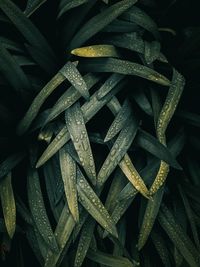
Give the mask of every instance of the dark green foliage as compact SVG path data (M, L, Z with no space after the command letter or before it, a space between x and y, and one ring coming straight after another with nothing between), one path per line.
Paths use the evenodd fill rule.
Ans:
M177 1L131 0L28 0L24 1L12 0L0 0L0 152L0 266L89 267L136 267L174 266L181 267L200 267L200 176L199 153L200 149L199 132L200 124L199 101L195 90L199 88L200 44L200 24L193 21L193 11L189 10L190 0ZM187 21L184 17L179 23L177 16L182 12L192 16Z

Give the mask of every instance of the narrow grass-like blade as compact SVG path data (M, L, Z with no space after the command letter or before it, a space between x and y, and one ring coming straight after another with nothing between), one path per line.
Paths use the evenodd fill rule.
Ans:
M156 138L145 131L144 131L140 129L138 132L137 137L136 135L135 143L155 156L160 159L166 162L173 167L177 169L181 170L182 168L171 153L168 148L160 143Z
M146 79L164 86L169 86L170 82L166 77L152 69L137 63L125 60L118 59L114 58L107 58L103 59L99 58L100 59L86 59L82 61L81 62L79 68L84 71L91 72L89 71L98 72L111 72L128 75L132 75L140 77Z
M60 71L67 80L74 86L76 90L78 90L81 95L87 100L89 100L89 94L87 86L83 78L76 67L73 63L69 61Z
M45 124L49 122L55 118L67 109L78 100L81 96L81 94L73 87L75 86L71 86L57 101L50 111L47 119L45 122ZM84 80L89 91L101 78L100 76L93 74L89 73L84 76L83 77Z
M47 215L42 193L38 174L36 170L29 168L28 173L27 185L29 206L30 207L33 218L34 221L38 229L38 230L46 243L53 251L58 251L58 246L53 232Z
M47 1L48 0L28 0L25 11L24 10L24 14L28 17L32 15L39 7Z
M153 34L153 35L156 39L160 39L160 38L157 25L156 24L151 18L150 16L146 14L143 10L135 6L134 6L122 14L122 16L121 17L126 20L133 22L137 24L141 27Z
M127 258L119 256L112 256L114 255L104 253L99 251L95 251L90 249L87 254L87 257L92 260L100 264L101 264L112 267L134 267L134 264L127 259Z
M71 49L73 49L79 47L83 44L89 39L104 28L107 25L117 18L120 15L132 6L138 1L136 0L123 0L125 1L116 2L118 3L114 4L92 18L76 33L72 40L70 45Z
M64 147L60 149L59 154L60 161L60 165L62 176L62 181L63 179L65 193L69 208L70 211L76 223L79 219L78 202L77 198L76 179L76 164L69 154L68 153L65 146Z
M181 226L176 223L173 216L169 210L165 207L159 215L158 218L160 224L167 234L171 240L178 249L190 266L198 267L199 265L199 254L191 241L187 235L183 232L182 231Z
M148 42L146 40L145 45L145 52L144 56L147 64L152 64L157 58L158 60L158 58L160 54L160 43L156 41Z
M182 198L182 200L184 204L185 209L188 219L189 220L192 232L195 243L198 249L200 249L200 245L199 236L197 228L193 214L192 207L191 209L190 203L184 191L180 185L178 185L179 192Z
M72 106L68 109L66 110L65 115L65 119L66 123L69 133L80 160L82 166L93 184L96 184L96 174L95 165L91 148L84 121L83 113L78 102Z
M117 231L114 223L111 218L106 209L96 194L90 186L86 180L81 172L77 168L77 187L79 198L79 200L81 204L102 227L111 234L116 237L117 237Z
M159 116L156 130L158 139L162 144L166 145L166 138L165 133L168 125L176 109L183 91L185 84L185 80L183 76L177 71L173 68L173 75L172 82L167 95L166 99ZM150 193L153 194L162 186L166 179L169 171L169 167L167 163L163 161L161 161L160 167L153 183L150 189Z
M34 99L32 103L24 116L21 120L17 127L17 132L20 136L21 135L26 132L37 115L41 107L50 94L67 78L64 76L59 71L45 86Z
M31 85L30 87L30 82L24 72L20 66L19 62L7 51L1 43L0 44L0 70L7 80L15 90L22 94L25 91L23 90L30 91Z
M0 3L0 7L3 11L9 18L16 27L22 34L29 43L34 46L41 50L46 56L47 57L51 58L52 64L55 64L56 60L54 53L46 40L36 27L34 25L23 13L12 1L8 0L1 0Z
M25 155L25 152L20 152L13 154L7 158L2 162L1 161L0 168L0 180L4 178L3 177L9 173L15 166L16 168L16 165L22 161Z
M61 255L64 250L67 243L68 242L74 228L75 224L75 222L73 218L68 209L67 205L65 205L60 216L59 220L54 233L56 239L57 245L58 243L59 250L58 252L54 252L51 250L48 251L47 256L45 260L45 267L55 267Z
M112 90L124 77L124 75L119 74L115 73L113 74L105 81L103 85L99 88L97 98L100 100L102 98Z
M138 249L141 250L147 241L152 229L156 218L159 211L161 202L163 197L164 189L163 187L159 189L155 195L154 195L152 200L148 200L148 203L145 212L144 217L140 231L139 236L138 245Z
M164 267L171 267L170 259L169 254L169 252L165 244L165 241L162 236L157 233L154 231L152 231L151 236L152 240L157 251L163 263Z
M59 18L65 13L69 10L73 8L77 7L89 1L87 0L62 0L60 3L58 17Z
M107 45L101 44L103 45L95 45L84 47L76 48L71 51L71 54L81 57L86 57L90 58L97 57L119 57L119 53L118 53L116 48L112 45Z
M90 246L90 245L94 231L95 225L95 220L91 217L90 216L84 224L83 228L82 228L80 237L77 249L74 263L74 267L81 267Z
M0 182L0 196L1 202L4 218L5 223L8 234L11 240L15 232L16 224L16 208L14 195L12 185L11 177L11 173L8 173L4 179Z
M104 105L109 102L112 97L124 87L125 83L123 81L117 85L111 92L106 95L103 99L99 100L97 98L98 91L94 93L89 102L86 102L81 108L83 115L85 123L87 123ZM37 168L44 164L47 160L53 156L62 146L70 140L70 136L66 126L65 126L57 135L44 152L40 158L37 164Z
M123 128L128 120L128 119L131 114L131 108L129 103L127 99L126 99L123 104L120 110L116 116L109 129L107 132L106 136L104 140L104 142L106 142L110 140L118 134Z
M105 161L98 174L97 181L99 186L102 186L118 164L119 164L122 159L131 145L137 132L139 124L137 120L136 121L132 115L132 118L128 120L126 125L121 131L115 142L112 147Z

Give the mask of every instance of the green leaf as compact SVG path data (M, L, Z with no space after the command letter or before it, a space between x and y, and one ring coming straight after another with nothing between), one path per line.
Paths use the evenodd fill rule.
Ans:
M1 46L3 46L5 49L14 51L18 52L22 54L24 54L24 52L22 46L18 43L12 40L2 36L0 36L0 40Z
M123 172L126 176L128 180L132 183L141 194L148 198L149 197L149 193L147 188L142 179L135 168L128 154L125 154L123 159L119 162L119 166ZM117 98L115 97L113 97L111 101L107 104L108 107L115 116L119 111L121 108L121 106Z
M97 57L119 57L119 53L118 53L116 48L112 45L107 45L101 44L103 45L95 45L83 47L73 49L71 52L71 54L81 57L86 57L90 58Z
M70 211L76 223L79 219L78 202L77 198L76 181L76 164L69 154L68 153L65 146L59 150L60 165L62 176L62 178L64 185L65 194L69 208Z
M21 120L17 127L17 132L20 136L21 135L26 132L37 115L41 107L50 94L64 81L66 77L62 75L59 71L44 87L38 94L34 99L32 103L24 116Z
M23 96L23 94L25 93L25 89L27 91L30 91L30 82L24 72L20 66L19 62L7 51L1 43L0 44L0 70L12 87Z
M78 245L76 252L75 260L74 263L74 267L81 267L84 260L88 251L94 232L95 225L95 221L93 218L89 217L86 222L85 222L83 227L81 233Z
M98 91L93 94L93 96L91 96L90 101L85 103L81 108L82 112L83 112L84 122L86 123L93 117L94 117L97 112L105 105L109 102L112 97L124 87L125 83L123 81L117 85L111 92L106 95L103 99L99 100L97 98ZM57 135L44 152L38 161L37 165L36 166L37 168L44 164L47 160L53 156L62 146L70 140L70 136L66 126L57 134Z
M59 9L58 18L59 18L65 13L69 10L73 8L77 7L89 1L87 0L64 0L60 1Z
M51 58L52 64L55 65L56 59L54 54L51 48L46 40L36 27L34 25L23 13L14 3L9 0L1 0L0 3L0 7L3 11L9 18L16 27L21 33L24 37L32 46L36 47L40 50L45 54L47 58Z
M97 98L100 100L102 98L112 90L124 77L124 75L114 73L114 74L111 75L104 83L99 89L98 91Z
M16 224L16 208L14 195L12 186L11 177L11 173L8 173L6 177L0 182L0 196L1 202L4 218L5 223L8 234L11 240L15 232Z
M139 87L141 88L134 88L134 90L132 94L133 98L138 105L147 115L152 116L152 108L150 103L143 89L143 88Z
M107 196L105 204L105 206L109 213L111 213L114 209L117 203L117 199L119 194L123 188L126 182L126 178L125 176L119 168L117 168L115 172L114 177L110 186Z
M183 91L185 84L185 80L183 76L177 71L173 68L173 75L172 82L170 87L164 104L161 110L158 120L156 131L159 140L162 144L166 145L166 138L165 133L168 125L176 109ZM153 194L162 186L166 179L169 171L169 167L168 164L163 161L161 161L160 167L158 171L157 175L150 189L150 193Z
M148 63L146 64L152 64L157 58L158 60L158 58L160 54L160 43L156 41L152 41L151 43L146 41L145 42L145 54L144 54L146 62Z
M46 57L46 56L43 52L36 47L30 44L25 44L25 46L28 52L33 59L41 68L43 70L48 74L52 76L55 72L55 65L52 64L51 59L52 58Z
M164 86L169 86L170 82L166 77L152 69L137 63L132 62L130 61L113 58L107 58L103 59L99 58L100 59L86 59L81 61L79 68L84 71L91 72L89 71L98 72L111 72L128 75L132 75L140 77L146 79Z
M75 225L75 222L72 216L69 212L67 205L64 206L54 233L56 239L57 245L58 243L59 250L57 253L50 250L48 252L45 261L45 267L55 267L61 256L71 235Z
M153 35L156 39L160 39L160 38L157 25L156 24L151 18L151 17L147 15L144 11L139 8L135 6L133 6L121 16L124 19L133 22L137 24L141 27L153 34Z
M35 232L34 227L30 226L28 228L27 226L26 233L26 237L32 250L40 265L41 266L43 266L44 262L44 261L43 257L39 248L38 241L36 237L36 236Z
M29 205L33 219L38 229L38 230L46 243L53 251L58 251L58 246L53 232L47 215L45 206L42 193L38 174L36 170L29 168L28 173L27 185Z
M154 195L152 200L148 200L147 206L145 210L144 218L143 219L142 224L139 235L138 245L138 249L141 250L147 241L150 234L152 230L154 223L159 211L163 196L164 191L164 187L161 187Z
M104 142L106 142L110 140L118 134L125 126L125 125L129 118L131 114L131 107L129 101L126 99L123 104L120 110L116 116L109 129L107 132L106 136L104 140Z
M177 224L173 216L169 210L165 207L164 207L162 211L159 215L158 218L160 224L167 234L171 240L178 249L190 266L194 266L195 267L199 266L199 254L193 244L189 238L182 230L181 225Z
M55 177L59 176L58 175L57 169L55 165L55 158L52 158L51 160L44 165L43 170L45 181L46 186L47 194L49 201L51 209L51 210L56 221L56 223L59 219L60 215L62 211L63 205L61 204L55 203L55 198L56 192L55 194L56 188L56 182Z
M107 266L116 267L134 267L134 264L127 259L127 258L119 256L115 256L98 251L94 251L91 249L90 249L87 254L87 257L92 260L100 264L103 264Z
M126 126L122 129L118 136L109 153L98 174L97 181L99 186L102 186L107 179L122 159L131 145L134 139L138 129L139 124L137 120L132 116L131 117L126 123Z
M117 231L115 225L107 211L100 200L96 194L90 186L79 169L77 169L77 187L79 198L79 200L81 204L100 225L113 236L117 237Z
M4 176L5 176L14 168L22 161L25 155L25 153L21 151L22 152L20 152L13 154L7 158L2 162L1 161L0 168L0 180L2 180Z
M57 101L52 108L49 113L49 115L45 122L45 124L49 122L58 116L67 109L78 100L81 96L81 94L76 90L74 86L70 86ZM93 86L100 81L101 77L97 75L89 73L84 76L83 77L84 80L89 91Z
M79 157L80 161L81 164L87 175L95 186L96 182L96 174L95 165L91 148L88 136L86 126L85 128L83 113L80 107L79 102L78 102L66 110L65 115L65 119L67 127L68 130L73 143Z
M104 28L103 27L102 32L115 33L130 32L134 32L134 31L138 32L139 31L139 27L134 23L118 19L116 19L113 21ZM107 41L106 37L105 40ZM114 35L113 36L114 38Z
M27 3L26 8L24 12L24 14L28 17L32 15L39 7L47 1L48 0L28 0Z
M200 243L199 239L198 232L195 221L193 214L192 207L191 209L190 203L184 191L180 185L178 185L179 192L181 196L185 209L188 219L190 223L190 225L192 232L195 243L198 249L200 249Z
M107 25L117 18L120 15L132 6L138 1L136 0L123 0L107 8L103 11L95 16L85 23L82 27L75 35L72 40L70 45L71 49L71 50L75 48L79 47L83 44L89 39L104 28Z
M109 37L110 36L106 37L105 38L106 43L114 45L114 46L124 48L141 54L145 54L145 42L142 38L138 32L138 30L134 30L136 31L131 31L126 33L113 35ZM156 59L162 62L166 63L168 62L165 56L161 53L160 53ZM122 22L126 22L124 21L120 21L120 23ZM128 23L127 21L126 23Z
M176 160L172 154L167 147L160 143L156 138L145 131L139 129L138 133L135 139L135 143L144 149L152 154L156 157L164 161L173 167L177 169L182 170L182 168Z
M152 231L151 236L152 240L157 251L162 261L164 266L166 267L170 267L171 265L170 261L169 252L166 246L165 241L162 236L154 231Z
M73 63L69 61L60 71L60 72L75 88L86 100L89 100L89 94L87 86L84 80L74 64Z

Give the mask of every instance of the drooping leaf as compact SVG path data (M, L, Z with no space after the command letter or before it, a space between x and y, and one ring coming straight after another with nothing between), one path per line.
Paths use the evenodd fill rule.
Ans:
M128 119L131 114L131 108L129 103L127 99L124 102L124 103L121 108L121 109L116 116L109 129L104 140L104 142L106 142L110 140L118 134L122 129L125 125L128 120Z
M144 217L140 231L138 243L138 249L141 250L147 241L152 229L156 218L159 211L162 199L163 197L164 189L163 187L159 189L155 195L154 193L153 199L149 200L148 201L147 208L146 206Z
M100 100L102 98L112 90L124 77L124 75L113 73L115 74L113 74L105 81L103 85L99 88L97 98Z
M168 125L176 109L183 91L185 84L185 80L183 76L177 71L174 68L173 73L173 75L172 82L167 95L166 99L159 116L156 130L159 141L163 144L166 145L166 138L165 133ZM153 194L162 186L166 179L169 172L169 167L167 163L163 161L161 161L159 170L158 171L157 175L150 189L150 193Z
M60 166L62 175L62 179L64 184L65 194L68 204L70 212L71 212L73 217L76 223L79 219L78 202L77 198L76 181L76 164L69 154L68 153L65 146L64 147L60 149L59 154L60 162Z
M154 82L160 84L164 86L169 86L170 82L166 77L152 69L137 63L132 62L130 61L113 58L107 58L103 59L99 58L100 59L88 59L81 61L80 66L80 70L86 71L91 72L89 71L100 72L111 72L128 75L132 75L140 77Z
M12 184L11 177L11 173L8 173L4 179L0 182L0 196L1 202L4 218L5 223L8 234L11 240L15 232L16 224L16 206L15 201Z
M95 225L95 221L93 218L89 217L86 221L81 231L81 233L77 249L74 263L74 267L81 267L90 246L90 245L94 231Z
M77 171L77 187L79 198L79 200L81 204L100 225L106 230L114 236L117 237L117 231L115 225L107 211L100 200L96 194L89 185L88 183L79 169Z
M164 160L166 162L173 167L177 169L181 170L182 168L178 163L174 157L168 149L163 145L154 137L145 131L144 131L140 129L138 132L138 133L135 140L136 144L138 145L160 159Z
M58 18L59 18L65 13L69 10L73 8L77 7L87 2L89 0L63 0L61 1L60 2L59 9Z
M87 258L88 257L92 260L98 263L103 264L107 266L116 267L116 266L125 267L134 267L134 265L131 261L124 257L118 256L112 256L114 255L104 253L99 251L95 251L91 249L90 249L87 254Z
M136 0L124 0L114 4L92 18L88 21L82 27L75 35L72 40L70 45L71 49L71 50L75 48L79 47L83 44L89 39L101 30L107 25L132 6L138 1Z
M85 82L81 75L74 64L73 63L69 61L60 71L60 72L66 79L70 81L70 82L74 87L77 91L78 90L81 95L87 100L90 98L86 83Z
M56 227L55 232L54 234L59 248L58 252L54 252L51 250L48 251L45 261L45 267L55 267L60 257L64 250L67 243L68 242L74 228L75 224L75 222L73 218L68 209L67 205L66 204L63 208L63 209Z
M52 229L47 215L42 194L39 178L37 171L33 169L29 168L28 173L27 185L29 206L30 207L33 218L38 230L46 243L53 251L58 251L58 246Z
M92 152L84 121L83 113L78 102L66 110L65 115L65 119L68 130L73 143L79 157L81 164L85 171L87 175L90 179L93 184L96 184L96 173L94 161Z
M9 0L2 0L0 3L0 7L3 11L9 18L16 27L30 44L36 47L43 52L43 53L47 55L45 56L51 58L52 64L53 65L55 65L56 60L53 52L51 48L46 40L43 36L30 20L26 18L26 17L23 13L14 3Z
M126 20L133 22L137 24L141 27L153 34L153 35L156 39L160 39L159 33L158 30L156 23L152 20L150 16L149 16L141 9L135 6L133 6L123 14L122 15L121 17Z
M21 162L25 155L24 151L23 151L13 154L7 158L2 162L1 161L0 168L0 180L12 170L17 165Z
M24 72L20 66L19 62L7 51L1 43L0 44L0 70L3 74L7 80L15 90L19 92L23 97L23 93L25 93L25 90L28 91L30 90L30 82Z
M119 53L118 53L116 48L112 45L107 45L101 44L103 45L96 45L84 47L76 48L71 51L71 54L81 57L115 57L119 57Z
M83 115L85 123L87 123L104 105L109 102L112 97L123 87L125 83L122 81L119 85L114 88L110 93L106 95L103 99L99 100L97 98L98 91L93 94L93 96L91 96L90 101L85 103L81 108ZM57 135L44 152L38 161L36 168L37 166L37 168L44 164L47 160L53 156L63 145L69 141L70 137L69 133L68 132L67 127L64 127Z
M47 1L48 0L28 0L25 11L24 10L24 14L28 17L32 15L39 7Z
M162 236L158 234L154 231L152 231L151 236L152 240L157 251L162 261L164 266L166 267L170 267L171 265L169 257L169 252L165 244L165 241Z
M180 252L191 267L192 266L197 267L199 264L199 254L191 241L187 235L183 232L182 231L181 226L176 223L173 216L167 208L165 207L160 213L158 217L159 222L171 240L179 250Z
M81 96L81 94L73 87L75 86L71 86L57 101L52 108L49 113L49 115L45 123L47 123L54 119L55 118L64 111L77 101ZM89 91L101 78L100 76L89 73L84 76L83 77L84 80Z
M105 161L98 174L97 180L99 186L103 185L103 184L107 179L113 171L117 165L122 159L126 153L128 149L132 143L135 136L137 132L138 126L138 122L133 116L127 121L126 125L121 131L115 142L112 147Z

